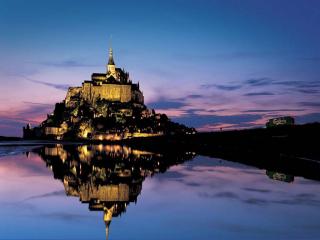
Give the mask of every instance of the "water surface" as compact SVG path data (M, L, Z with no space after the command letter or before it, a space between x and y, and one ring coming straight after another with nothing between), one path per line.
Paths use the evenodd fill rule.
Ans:
M238 163L186 153L178 155L155 154L120 146L50 146L41 147L25 147L1 150L0 165L0 239L106 239L106 226L108 226L109 239L320 239L320 186L319 182L277 172L260 169ZM113 207L112 216L107 219L107 212Z

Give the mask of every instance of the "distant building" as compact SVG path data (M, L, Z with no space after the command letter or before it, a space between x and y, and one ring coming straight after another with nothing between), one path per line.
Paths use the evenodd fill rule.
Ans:
M23 138L28 139L36 138L40 138L42 135L42 130L38 127L36 127L32 128L30 123L28 123L26 127L23 127Z
M295 123L294 118L290 116L283 116L285 117L281 117L269 119L267 123L266 122L266 127L269 128L281 126L287 126L294 125Z

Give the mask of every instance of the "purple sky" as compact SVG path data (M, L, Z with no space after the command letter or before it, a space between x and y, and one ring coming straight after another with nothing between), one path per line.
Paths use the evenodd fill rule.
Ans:
M21 136L21 127L29 122L36 124L45 119L47 114L53 111L54 102L63 101L68 86L79 86L83 80L89 79L92 72L103 72L107 61L108 39L112 35L115 60L118 67L122 67L129 71L134 82L139 81L145 96L146 104L160 112L167 113L173 120L195 127L199 130L215 130L223 126L225 129L262 126L269 117L285 115L295 116L298 123L320 121L320 103L319 99L320 83L320 29L318 25L320 21L320 2L315 0L305 1L301 0L239 1L123 1L119 2L95 1L47 1L34 1L3 0L0 4L0 81L1 85L0 106L0 135Z

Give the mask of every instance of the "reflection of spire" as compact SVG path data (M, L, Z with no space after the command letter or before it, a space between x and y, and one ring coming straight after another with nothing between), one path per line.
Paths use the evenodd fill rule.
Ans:
M105 221L106 231L106 240L108 240L109 234L109 226L111 222L112 221L106 222L108 221Z
M164 154L158 154L120 145L97 145L65 146L58 144L54 146L43 146L32 151L39 154L53 172L55 178L60 179L63 183L67 196L77 196L82 203L89 203L89 211L104 211L103 218L105 224L106 238L108 239L110 225L113 217L116 217L125 212L128 204L135 202L142 189L142 183L147 176L166 171L169 167L193 158L195 154L190 152L183 155L172 155L171 161L166 161ZM100 160L107 157L109 165L103 165L99 164ZM121 164L118 163L121 159Z
M112 207L108 209L107 207L104 207L104 220L106 228L106 240L108 240L109 232L109 226L111 222L114 209L114 204Z

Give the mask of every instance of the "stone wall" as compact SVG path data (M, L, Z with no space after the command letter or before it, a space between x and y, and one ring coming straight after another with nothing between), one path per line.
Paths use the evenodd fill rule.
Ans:
M62 129L59 127L45 127L45 135L58 135L62 134Z
M69 87L65 100L65 103L67 107L73 107L73 106L77 100L77 97L80 96L80 93L82 89L82 87Z
M83 98L91 102L93 102L98 98L107 100L112 101L128 102L131 101L131 85L113 84L108 84L94 85L90 83L84 83L83 85L83 89L82 94Z
M134 90L132 94L132 99L134 102L144 104L144 97L142 93L140 91Z
M118 84L98 82L86 81L82 83L82 87L69 87L66 98L65 103L67 107L74 107L77 101L78 101L82 98L87 101L93 103L98 99L104 99L110 101L119 101L124 103L132 101L136 103L144 104L144 99L143 95L139 90L133 89L131 84Z

